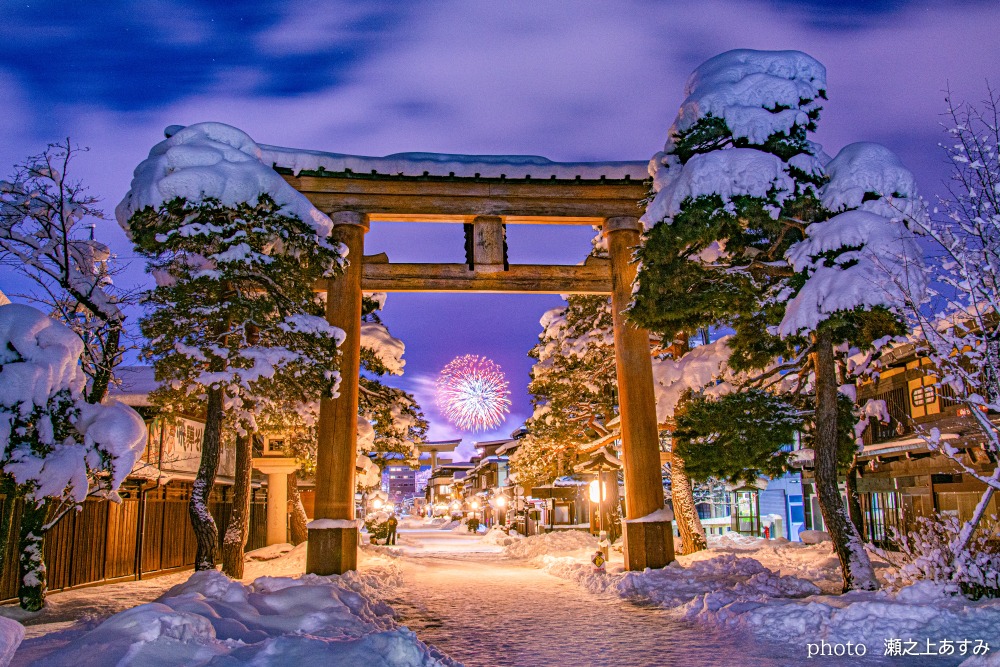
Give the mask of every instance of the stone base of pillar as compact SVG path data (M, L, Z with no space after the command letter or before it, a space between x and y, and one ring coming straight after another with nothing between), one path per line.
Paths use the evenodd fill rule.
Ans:
M648 567L655 569L664 567L675 560L674 551L672 521L650 522L630 522L626 521L622 523L624 538L624 551L625 569L633 571L641 571Z
M320 529L308 528L308 538L306 572L319 575L343 574L348 571L357 569L357 556L359 537L358 527L349 527L327 528Z

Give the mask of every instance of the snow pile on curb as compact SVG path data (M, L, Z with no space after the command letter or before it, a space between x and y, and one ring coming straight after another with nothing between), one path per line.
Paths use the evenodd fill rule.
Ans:
M874 592L856 591L837 596L819 595L800 600L763 598L755 600L725 593L700 596L684 607L684 617L716 625L749 629L765 638L785 641L791 636L820 638L830 642L863 641L872 653L882 650L887 639L918 640L939 640L983 639L995 648L1000 642L1000 600L972 602L949 594L932 582L919 582L894 593L887 591Z
M12 659L18 647L24 638L25 632L24 626L20 623L14 620L3 617L0 617L0 667L7 667Z
M598 540L587 532L571 530L569 531L560 531L531 536L521 539L505 547L503 555L509 558L535 558L560 553L566 553L584 550L595 551Z
M397 667L448 665L447 659L418 640L413 632L396 624L390 607L379 600L378 589L399 584L399 570L384 568L378 572L326 577L307 575L297 578L262 577L247 585L236 582L215 570L196 573L152 603L144 604L112 616L91 631L45 657L45 664L54 667L97 667L110 664L158 664L213 665L268 664L380 665Z
M507 534L499 526L494 526L481 538L480 543L508 547L513 545L525 538L516 533Z
M288 543L281 543L267 546L262 548L246 552L245 559L249 561L267 561L281 558L293 551L294 547Z
M982 639L994 647L1000 646L1000 600L970 601L930 582L919 582L896 591L856 592L840 595L823 594L817 583L829 584L837 563L826 545L807 546L738 539L715 543L722 547L692 555L659 570L625 572L621 564L610 564L607 574L597 574L591 564L579 557L542 557L541 566L552 575L575 581L593 593L610 593L623 598L650 601L688 620L713 626L752 632L761 638L785 642L792 640L865 643L872 655L883 651L886 639L925 641ZM737 553L720 553L725 548Z

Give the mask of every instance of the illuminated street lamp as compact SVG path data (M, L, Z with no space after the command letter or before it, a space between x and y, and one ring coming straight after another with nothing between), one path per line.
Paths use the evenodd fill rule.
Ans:
M590 482L589 487L589 496L591 503L598 503L598 527L599 531L603 531L603 506L606 495L606 486L600 476L602 472L598 472L598 478Z
M381 509L383 505L383 500L380 498L375 498L372 502L372 504L373 508L377 511Z

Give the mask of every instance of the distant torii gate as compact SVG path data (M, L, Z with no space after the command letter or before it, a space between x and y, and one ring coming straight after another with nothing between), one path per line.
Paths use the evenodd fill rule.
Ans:
M354 515L355 473L362 292L465 292L582 294L611 294L620 407L627 520L647 517L664 506L648 332L626 322L621 314L628 305L637 268L630 262L632 250L641 240L636 203L648 195L640 177L635 179L637 163L558 164L539 158L518 159L482 158L482 167L472 174L476 158L420 155L415 164L432 167L416 176L385 167L401 163L387 158L351 158L351 165L297 173L276 166L289 183L330 216L335 225L333 239L347 245L349 265L344 274L317 288L328 292L326 319L347 333L342 349L340 397L320 401L314 521L309 530L306 572L325 575L356 569L359 534ZM505 254L505 226L512 224L559 224L600 226L608 240L610 260L589 260L580 266L508 265ZM371 221L465 223L467 264L390 263L385 255L364 258L364 237ZM631 570L662 567L674 560L671 521L659 519L624 523L626 567ZM457 163L459 175L445 169Z

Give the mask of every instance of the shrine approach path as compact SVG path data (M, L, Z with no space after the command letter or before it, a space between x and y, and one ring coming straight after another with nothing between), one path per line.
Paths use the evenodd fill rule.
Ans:
M752 667L801 666L806 647L757 643L748 637L678 620L663 610L588 592L573 581L563 580L524 563L499 558L499 548L481 544L476 538L446 531L416 530L401 532L400 549L403 584L388 601L398 612L400 622L416 632L418 637L468 667L514 666L518 667L627 665L636 667L679 665L690 667L708 665ZM842 661L827 663L814 659L809 664L846 664Z

